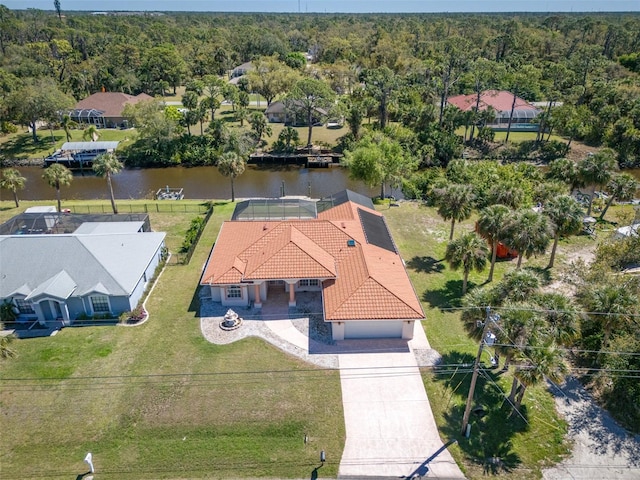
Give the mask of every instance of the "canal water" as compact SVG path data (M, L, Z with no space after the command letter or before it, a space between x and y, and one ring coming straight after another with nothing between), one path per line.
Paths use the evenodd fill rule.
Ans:
M257 165L249 165L244 173L234 181L236 198L260 197L281 197L283 185L285 195L310 196L314 198L325 197L346 189L371 197L378 196L381 187L369 188L363 182L350 179L347 170L341 167L311 169L293 165L264 167ZM219 174L217 167L180 167L136 169L126 169L113 177L114 196L118 199L152 199L159 188L183 188L185 199L226 199L231 197L230 179ZM109 198L105 179L95 176L91 173L81 174L76 172L70 186L61 188L61 198L83 200ZM55 198L55 191L42 179L43 167L19 167L18 169L27 180L25 189L19 192L19 198L26 200L41 200ZM402 199L402 193L398 188L391 191L387 186L386 193ZM640 180L640 169L624 170ZM0 190L1 199L7 200L11 198L6 190Z
M308 196L315 198L324 197L346 189L371 197L379 195L380 188L369 188L362 182L350 179L346 169L338 167L311 169L294 165L264 168L256 165L249 165L244 173L234 180L235 198L262 197L281 197L283 186L285 195ZM230 179L221 175L216 167L185 167L133 169L126 169L113 176L114 196L118 199L152 199L159 188L183 188L185 199L226 199L231 197L231 186ZM61 188L61 198L84 200L109 198L106 180L87 172L84 176L76 172L70 186ZM39 200L55 198L55 191L42 179L43 167L18 167L21 174L27 179L25 189L19 192L19 198L26 200ZM394 190L393 195L400 196L401 192ZM7 197L7 192L3 190L0 194Z

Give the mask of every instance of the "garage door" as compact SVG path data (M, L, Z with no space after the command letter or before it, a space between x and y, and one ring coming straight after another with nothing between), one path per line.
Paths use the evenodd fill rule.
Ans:
M402 333L403 321L353 321L351 322L345 322L345 339L374 338L402 338Z

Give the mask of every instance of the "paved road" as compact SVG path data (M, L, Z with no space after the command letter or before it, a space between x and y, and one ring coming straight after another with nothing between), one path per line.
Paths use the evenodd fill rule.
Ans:
M576 379L569 379L562 388L562 392L557 392L556 404L559 411L569 423L569 436L574 442L571 456L553 468L543 471L543 479L548 480L588 480L592 479L605 480L640 480L640 435L633 436L617 425L608 413L597 406L591 397Z

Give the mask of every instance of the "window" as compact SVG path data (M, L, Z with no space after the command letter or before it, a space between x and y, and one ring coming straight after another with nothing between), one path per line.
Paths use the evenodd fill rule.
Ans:
M101 313L110 312L109 302L107 296L91 296L91 302L94 313Z
M226 290L226 294L227 298L242 298L242 294L241 287L237 286L228 286Z
M23 299L15 299L14 302L20 314L34 314L35 312L33 308L33 306L31 302Z
M318 286L319 284L319 280L317 279L302 279L299 281L299 285L300 287L309 286Z

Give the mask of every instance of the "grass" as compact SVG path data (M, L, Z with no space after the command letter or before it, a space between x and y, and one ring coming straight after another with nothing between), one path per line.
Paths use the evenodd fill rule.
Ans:
M101 478L163 478L306 477L314 474L319 450L324 449L329 460L321 471L322 477L335 477L345 438L338 373L317 369L287 356L257 338L226 346L215 346L203 340L194 308L195 286L222 221L229 218L234 204L219 202L189 266L168 266L147 304L151 319L143 326L67 328L54 337L17 342L18 358L1 362L0 407L4 414L0 444L3 478L73 476L85 471L81 459L90 450ZM556 415L552 397L543 385L527 389L522 417L512 416L503 396L510 386L511 374L491 372L491 380L479 379L475 401L487 411L482 420L473 416L471 439L460 438L459 429L470 376L452 371L439 375L425 368L423 378L442 439L458 438L459 444L449 448L469 479L483 478L494 467L484 460L495 455L505 459L506 470L496 471L496 478L540 479L542 467L558 461L568 450L563 441L567 426ZM478 344L468 339L454 306L461 295L462 277L443 261L450 225L439 218L433 208L404 201L400 207L377 206L384 213L427 316L423 324L431 345L443 355L445 364L472 363ZM170 249L175 251L195 214L154 213L150 213L153 228L167 230ZM558 277L574 253L593 247L594 239L578 236L562 242L552 277ZM18 211L7 201L0 203L0 222L31 204L25 201ZM487 271L470 275L470 288L484 283ZM497 263L496 279L513 267L514 261ZM456 225L456 234L473 229L473 218ZM545 267L548 256L525 262L533 267ZM308 445L301 442L305 433L311 438Z
M4 136L0 136L0 152L6 159L28 159L43 158L51 154L62 146L67 140L66 133L61 129L54 129L53 131L46 129L39 129L36 133L38 138L38 142L34 144L31 132L20 132ZM100 136L98 141L120 141L120 148L132 142L136 134L135 129L122 130L116 129L99 129ZM79 129L75 129L71 131L71 141L83 141L83 130Z
M476 389L476 405L481 405L487 414L481 419L472 417L472 434L469 440L462 438L459 432L471 374L457 372L453 366L445 374L437 375L430 369L424 369L423 378L433 412L443 440L455 438L460 442L449 449L469 479L480 479L490 473L497 478L512 478L533 479L540 478L543 467L557 462L568 450L563 441L567 426L555 413L553 397L544 385L528 388L523 404L523 419L513 414L504 397L509 393L512 377L510 373L490 373L491 381L480 377ZM423 325L430 343L443 357L443 365L472 364L479 345L467 337L461 321L459 311L448 309L456 306L461 295L462 284L461 273L452 271L444 260L449 224L439 218L434 209L413 203L402 203L399 208L378 207L384 213L405 261L415 289L422 302L426 315ZM569 268L570 255L593 246L594 240L585 236L578 236L561 242L552 280L558 277L564 268ZM504 273L515 266L515 261L500 261L496 266L495 279L499 280ZM481 273L473 272L469 279L470 288L484 284L488 270ZM456 225L456 235L473 229L474 218ZM548 256L537 258L533 258L523 264L535 267L546 267ZM486 459L494 456L504 458L504 469L487 463ZM487 364L488 353L484 357Z
M229 218L234 205L219 202L189 265L167 267L147 303L150 321L139 327L89 327L64 329L55 336L15 342L18 358L2 362L0 404L3 414L0 448L3 478L49 478L77 476L87 470L81 459L91 450L96 470L105 479L272 477L276 478L309 477L318 463L319 450L324 449L329 460L321 470L323 476L335 476L344 441L344 426L338 373L315 368L286 355L258 339L249 339L227 346L215 346L203 340L194 306L194 296L200 273L222 221ZM169 243L178 245L194 214L177 214L153 213L150 220L156 229L164 223L178 223L169 230ZM0 206L0 216L5 217L17 212L4 201ZM304 434L309 434L309 444L303 444Z

